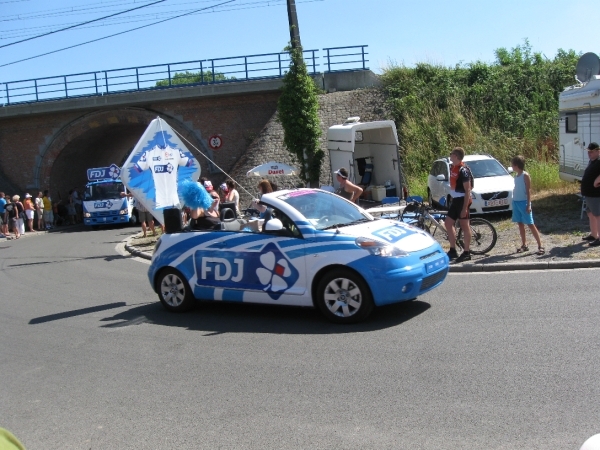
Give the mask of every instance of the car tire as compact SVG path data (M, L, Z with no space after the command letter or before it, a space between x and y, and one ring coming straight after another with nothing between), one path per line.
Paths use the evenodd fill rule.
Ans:
M321 279L318 284L316 292L316 304L319 309L327 319L335 323L345 324L356 323L366 319L375 307L369 287L360 275L348 269L335 269L326 273Z
M431 207L435 206L432 204L434 203L431 191L428 187L427 189L427 197L428 205Z
M165 308L172 312L182 312L190 310L194 306L195 302L194 296L188 283L184 276L177 270L169 267L161 271L158 276L156 283L159 300Z

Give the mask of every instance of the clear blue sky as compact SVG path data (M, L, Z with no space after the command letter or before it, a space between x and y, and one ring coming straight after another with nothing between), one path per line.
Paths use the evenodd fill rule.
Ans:
M534 50L552 58L559 48L572 49L578 52L598 51L598 25L590 24L600 13L599 0L580 0L576 3L554 0L456 1L354 0L296 0L302 43L305 49L367 44L369 54L369 67L378 73L391 62L412 66L419 61L451 66L461 62L494 61L494 49L502 47L513 48L528 38ZM188 16L65 51L0 68L0 82L163 63L282 51L289 39L286 0L265 0L236 0L211 12ZM34 34L38 34L145 4L154 0L0 0L0 46ZM165 18L179 11L190 10L218 4L225 0L167 0L158 5L118 16L123 23L67 31L0 49L0 65L119 32ZM67 16L67 8L88 8L84 11L73 10Z

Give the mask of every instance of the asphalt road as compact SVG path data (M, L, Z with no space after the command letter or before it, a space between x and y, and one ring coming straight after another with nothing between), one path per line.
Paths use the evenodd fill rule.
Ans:
M95 231L77 229L0 243L0 425L15 433L29 450L68 449L576 449L590 436L600 432L600 326L600 280L597 269L505 273L451 274L443 286L411 303L378 309L367 323L354 326L332 325L313 310L244 305L208 304L182 316L164 311L146 280L147 263L118 253L117 244L137 229L117 228Z

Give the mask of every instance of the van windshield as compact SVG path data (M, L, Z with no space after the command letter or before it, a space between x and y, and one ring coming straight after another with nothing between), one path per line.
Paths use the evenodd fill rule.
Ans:
M124 186L122 182L106 182L104 183L97 183L87 186L84 200L93 200L116 199L121 198L121 193L125 192Z

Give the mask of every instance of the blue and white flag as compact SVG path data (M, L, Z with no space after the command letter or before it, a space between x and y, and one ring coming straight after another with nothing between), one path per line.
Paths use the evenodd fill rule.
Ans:
M184 180L197 180L201 173L200 164L192 155L169 125L162 118L158 117L151 122L127 159L121 171L121 179L134 196L160 223L164 224L163 213L164 208L180 207L181 203L178 196L178 191Z

